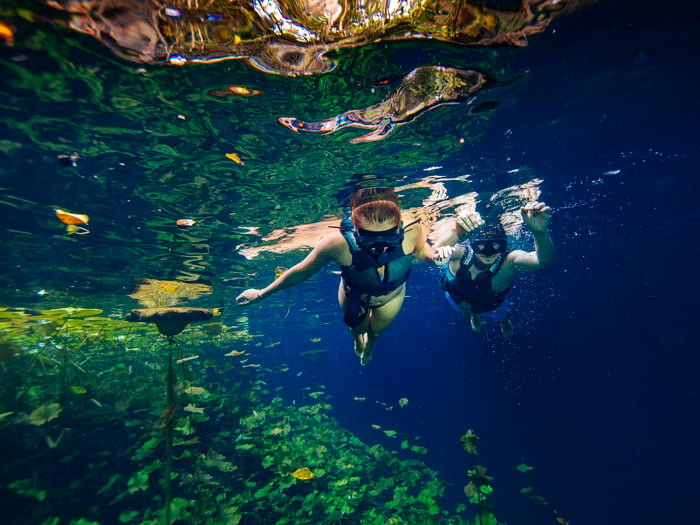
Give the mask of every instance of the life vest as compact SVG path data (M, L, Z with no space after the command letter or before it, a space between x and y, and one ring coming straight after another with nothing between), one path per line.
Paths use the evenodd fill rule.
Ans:
M458 304L465 302L469 304L472 312L476 314L487 312L495 309L502 305L511 287L501 292L494 292L492 288L493 277L498 273L508 253L507 251L500 257L496 263L489 268L481 272L473 280L469 271L474 262L474 255L465 253L461 260L460 268L453 277L448 267L444 272L442 280L442 286L450 295L453 300Z
M404 237L403 225L399 226L396 232L387 233L383 232L358 232L350 219L346 218L341 223L340 231L347 242L352 256L351 266L341 266L341 272L345 293L350 298L356 298L385 295L395 290L405 283L409 276L414 258L412 254L404 254L402 245ZM383 267L384 271L381 275L378 270Z

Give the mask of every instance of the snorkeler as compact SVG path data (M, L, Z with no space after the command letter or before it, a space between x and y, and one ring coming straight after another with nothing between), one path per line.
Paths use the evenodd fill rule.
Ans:
M412 223L404 227L401 220L401 211L398 197L392 188L369 188L357 190L351 199L348 216L341 222L340 230L322 238L315 247L302 261L291 268L263 289L247 289L236 298L237 305L249 305L260 301L272 294L305 281L331 261L337 263L341 269L341 280L338 292L338 300L344 315L343 321L350 327L354 342L354 349L364 366L370 361L374 342L392 323L401 309L406 293L406 284L414 259L429 261L433 259L434 253L426 241L426 236L420 223Z
M534 251L508 250L507 236L501 225L486 225L478 212L468 212L457 217L454 228L438 240L435 247L438 254L443 258L449 255L449 262L445 265L442 277L442 283L448 301L455 310L469 317L472 329L477 333L481 330L482 317L498 321L504 339L509 340L513 334L513 326L510 320L510 310L507 295L518 273L546 268L556 263L556 253L548 229L552 209L541 202L531 202L521 208L522 220L534 235ZM462 245L453 248L459 237L469 234L469 251Z

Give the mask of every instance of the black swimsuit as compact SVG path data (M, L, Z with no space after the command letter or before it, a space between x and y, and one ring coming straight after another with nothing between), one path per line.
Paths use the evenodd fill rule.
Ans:
M408 280L414 258L412 254L405 254L400 241L395 247L376 254L360 248L347 237L354 232L344 232L344 236L348 242L352 256L352 262L350 266L341 266L342 282L346 297L346 312L343 321L352 328L362 323L369 311L371 298L388 294L401 287ZM380 274L379 269L383 267L384 271Z
M442 285L456 304L464 302L469 304L473 313L477 314L494 310L503 304L510 287L500 292L494 292L492 288L493 277L497 274L507 254L504 254L496 265L480 273L472 279L470 270L473 260L465 261L466 253L461 262L460 268L454 276L447 267L443 277Z

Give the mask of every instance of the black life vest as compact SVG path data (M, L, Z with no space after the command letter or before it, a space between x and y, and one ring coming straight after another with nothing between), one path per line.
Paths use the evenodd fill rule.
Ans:
M460 268L453 277L448 267L442 277L442 286L450 295L453 300L458 304L465 302L469 304L472 312L477 314L487 312L495 309L502 305L511 287L501 292L494 292L492 288L493 277L497 274L506 258L507 253L503 254L494 265L480 273L473 279L469 270L474 263L474 255L465 253L461 261Z
M350 298L385 295L395 290L405 283L409 276L414 258L412 254L404 254L402 245L405 233L401 224L395 233L387 234L383 232L364 232L361 236L350 219L346 217L341 223L341 232L348 244L352 257L352 262L350 266L341 266L341 272L345 293ZM378 269L384 267L383 275L379 273Z

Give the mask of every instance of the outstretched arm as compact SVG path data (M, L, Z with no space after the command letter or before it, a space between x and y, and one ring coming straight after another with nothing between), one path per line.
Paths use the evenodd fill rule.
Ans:
M534 251L526 252L517 250L512 253L512 260L517 271L542 269L551 266L556 263L556 252L548 230L548 227L551 215L551 208L540 202L533 202L526 205L521 208L521 215L526 226L532 231L534 239Z
M286 271L279 277L263 289L248 289L241 293L236 299L237 305L246 306L258 302L270 295L279 291L296 285L306 280L317 272L330 261L337 260L336 252L337 248L332 235L321 240L317 246L300 262Z

